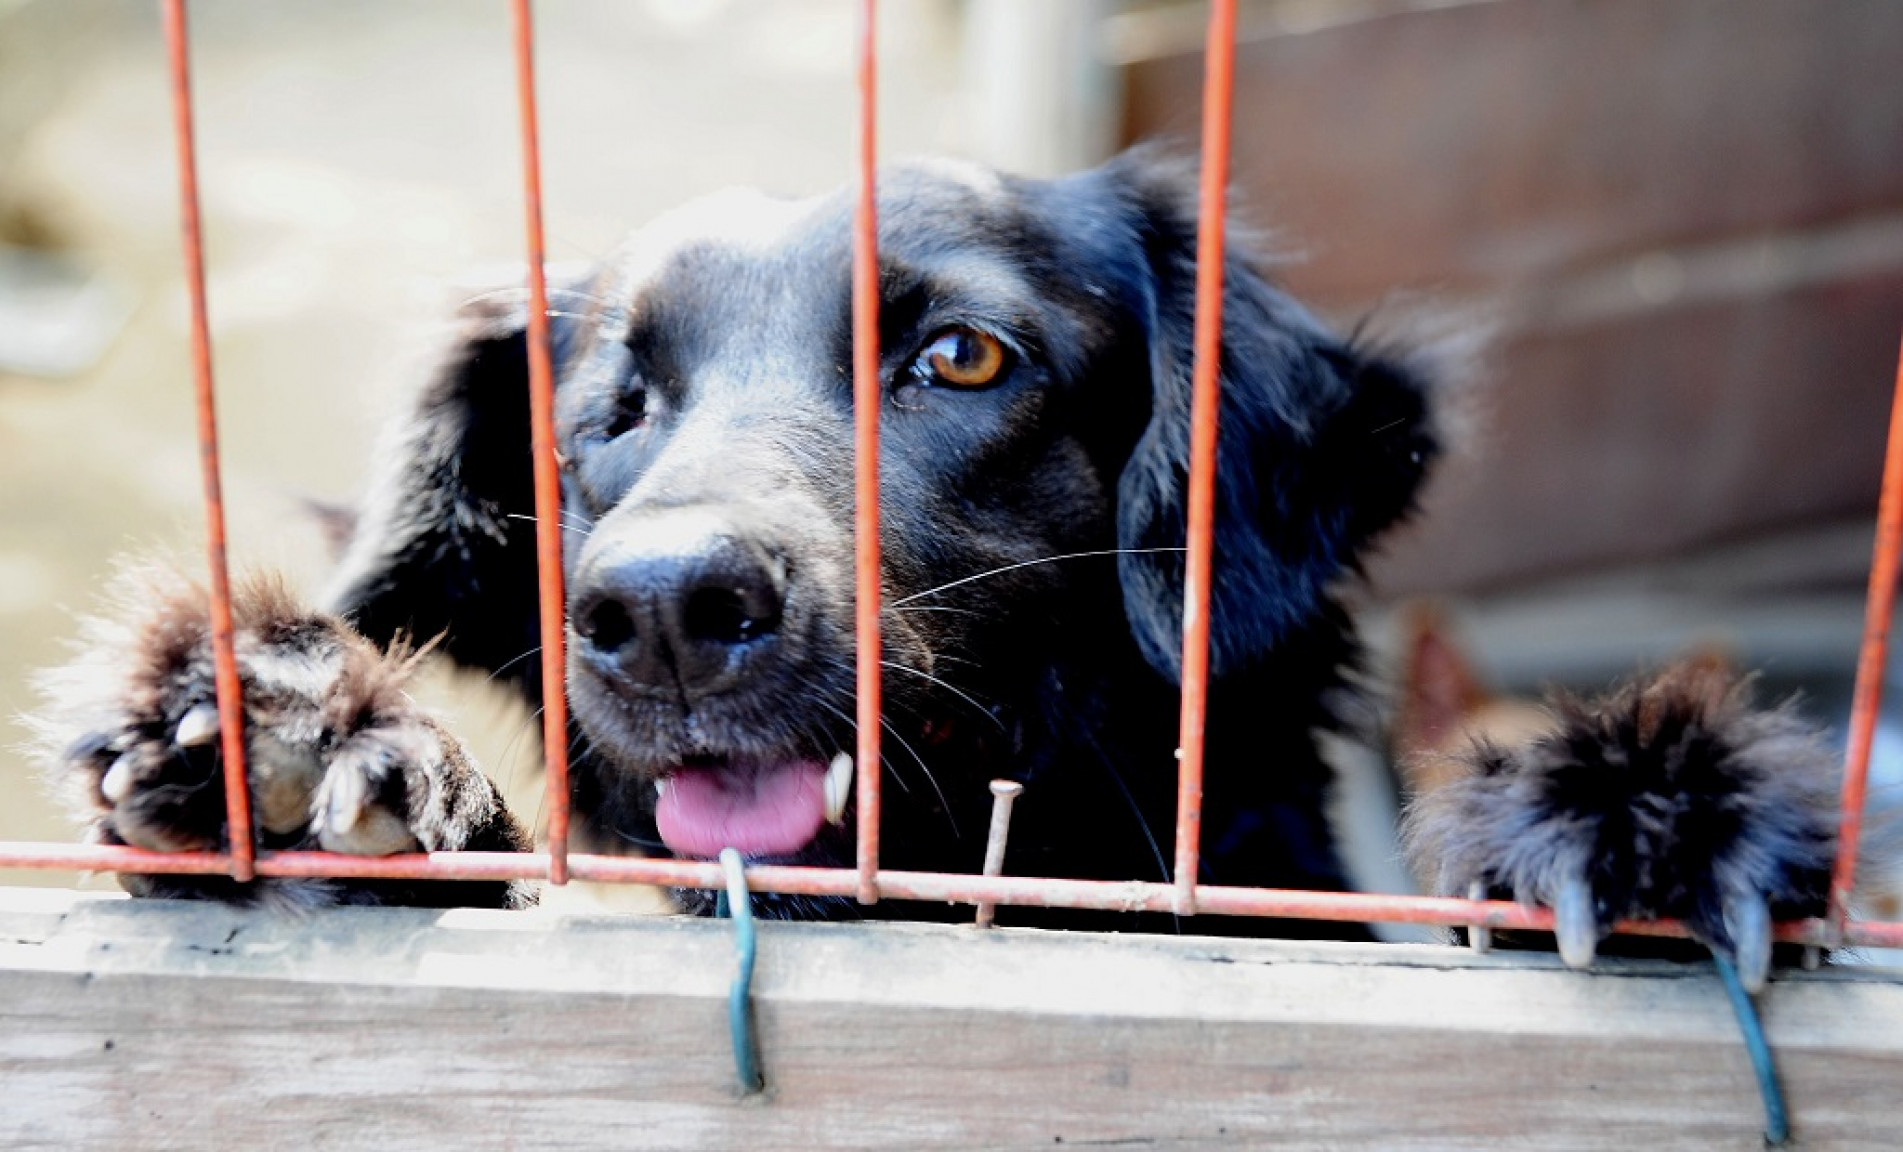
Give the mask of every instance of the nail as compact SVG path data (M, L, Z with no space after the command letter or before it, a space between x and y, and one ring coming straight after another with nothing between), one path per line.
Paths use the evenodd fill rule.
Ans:
M1012 804L1025 788L1019 782L1001 779L992 781L989 786L994 800L982 875L989 877L1002 875ZM995 912L995 902L979 901L974 924L982 929L993 926Z

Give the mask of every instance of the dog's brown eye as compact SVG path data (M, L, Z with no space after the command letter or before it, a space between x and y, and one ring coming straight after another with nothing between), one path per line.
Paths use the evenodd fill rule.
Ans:
M977 388L991 385L1001 375L1007 360L1006 350L997 338L975 329L961 327L946 330L934 338L921 355L920 366L928 371L934 382L964 388Z

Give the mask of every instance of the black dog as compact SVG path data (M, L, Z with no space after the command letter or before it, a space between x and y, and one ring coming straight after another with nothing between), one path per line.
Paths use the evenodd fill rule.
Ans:
M885 726L884 864L896 869L976 870L993 777L1024 780L1007 869L1017 874L1163 880L1174 815L1195 220L1189 173L1139 151L1069 179L1031 182L948 165L901 168L881 174ZM849 202L724 195L662 220L555 297L576 809L592 848L633 845L704 857L729 844L758 859L838 864L851 860L851 832L827 794L853 736ZM256 594L243 603L253 735L267 837L361 851L517 846L523 839L483 778L393 690L401 672L340 622L379 645L437 636L452 659L540 694L522 305L491 299L468 307L463 334L400 434L350 540L326 617ZM1351 690L1358 648L1332 590L1377 536L1408 512L1439 445L1427 382L1412 365L1333 335L1233 249L1227 262L1204 882L1339 890L1345 881L1323 813L1329 778L1314 746ZM69 677L57 723L103 839L164 846L216 844L222 835L201 617L172 595L142 638L99 639L93 651L133 675ZM316 899L508 899L506 892L331 884ZM1192 930L1337 934L1341 926L1203 918ZM221 882L147 879L147 892L234 894ZM782 900L781 915L857 915L851 903ZM1035 922L1132 927L1132 917L1046 914Z

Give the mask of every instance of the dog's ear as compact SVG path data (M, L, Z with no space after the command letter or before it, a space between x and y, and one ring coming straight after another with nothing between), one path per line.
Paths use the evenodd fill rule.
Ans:
M535 533L526 340L526 292L508 291L478 296L460 308L448 345L432 375L381 445L377 473L357 515L327 596L327 605L380 644L404 634L421 641L444 634L444 650L460 664L497 671L535 691L541 662L529 656L540 643L536 591ZM557 369L573 336L573 324L558 318L551 328Z
M1237 243L1225 258L1211 645L1211 672L1218 677L1257 662L1324 609L1328 585L1354 566L1371 539L1408 512L1438 446L1427 383L1418 369L1342 340L1269 282ZM1194 179L1190 168L1142 150L1125 154L1091 175L1121 203L1142 252L1135 298L1148 345L1150 415L1118 483L1118 536L1121 577L1128 616L1147 661L1171 679L1180 678L1184 557L1178 550L1186 541L1196 234Z

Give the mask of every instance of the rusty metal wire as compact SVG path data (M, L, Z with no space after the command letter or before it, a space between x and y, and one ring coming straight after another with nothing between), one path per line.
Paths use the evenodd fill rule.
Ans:
M180 192L180 214L190 312L197 423L206 523L210 623L226 802L229 855L227 870L236 881L253 879L254 848L245 758L242 687L237 666L229 575L204 264L204 248L199 203L187 17L184 0L165 0L162 12L167 47Z
M877 254L875 184L876 0L861 0L858 49L859 128L853 262L859 720L858 857L855 870L767 866L746 869L747 885L756 892L1122 911L1551 930L1551 912L1499 901L1198 886L1196 882L1206 706L1222 248L1235 36L1235 0L1217 0L1209 25L1193 411L1192 479L1184 637L1182 740L1175 877L1167 883L899 872L879 870L879 613ZM540 853L438 853L361 857L302 851L254 852L244 766L242 703L234 654L196 176L185 0L163 0L181 184L181 211L208 528L211 601L231 848L228 852L160 853L126 847L0 841L0 866L36 869L255 876L421 879L568 879L720 889L727 881L719 863L569 853L559 494L552 423L553 376L548 336L530 0L514 0L529 260L529 338L545 701L544 740L549 772L549 851ZM1845 774L1839 854L1828 917L1777 925L1777 940L1825 946L1903 947L1903 924L1850 920L1848 898L1857 860L1869 760L1903 545L1903 367L1900 361ZM1621 923L1621 933L1686 936L1678 921Z
M1838 853L1831 883L1829 921L1840 928L1849 918L1851 892L1857 867L1870 761L1886 668L1888 643L1899 577L1899 557L1903 555L1903 357L1900 353L1879 505L1878 521L1866 603L1866 621L1857 669L1841 799Z
M1178 817L1176 830L1174 911L1179 917L1196 913L1202 809L1209 656L1225 229L1236 26L1236 0L1219 0L1212 5L1205 56L1205 79L1193 355L1191 452L1189 470L1178 771Z
M545 268L538 121L536 104L531 0L513 0L515 61L521 125L529 300L527 332L543 699L542 717L547 805L548 881L566 884L570 802L565 681L565 612L560 481L554 427L554 389Z
M1360 893L1339 893L1202 886L1198 892L1200 914L1357 922L1405 923L1551 931L1551 911L1510 902ZM983 902L1032 907L1168 913L1175 907L1173 883L1082 880L881 871L881 895L888 899L976 905ZM546 853L457 852L364 857L309 851L277 851L258 854L257 871L262 876L474 880L536 879L547 875ZM219 874L229 867L225 854L205 852L163 853L134 848L0 841L0 864L31 869L188 874ZM572 878L605 883L630 883L715 890L726 881L718 862L574 854L569 857ZM818 896L853 896L858 878L852 869L759 865L746 869L751 891ZM1773 934L1779 942L1903 948L1903 923L1851 921L1839 939L1822 918L1777 924ZM1622 934L1686 938L1687 934L1678 921L1632 921L1616 926Z
M879 900L882 681L881 677L881 550L879 504L879 413L882 396L878 334L879 282L877 248L876 169L876 0L861 0L858 28L858 129L852 279L855 451L855 580L857 681L857 900L868 905Z

